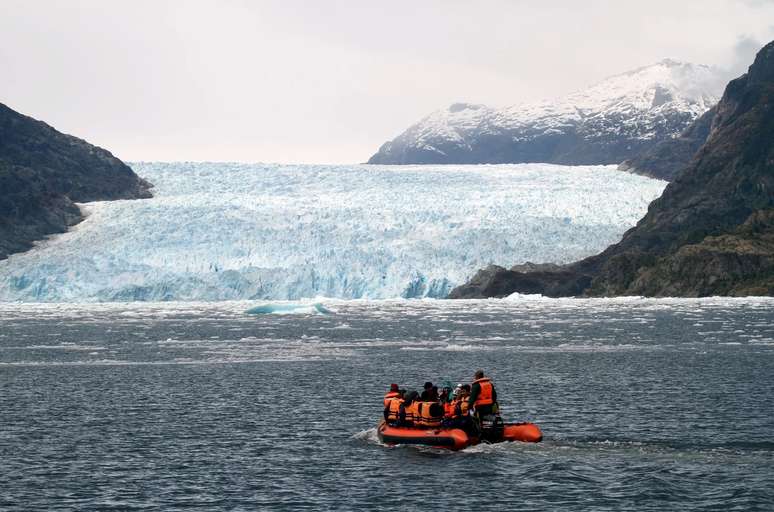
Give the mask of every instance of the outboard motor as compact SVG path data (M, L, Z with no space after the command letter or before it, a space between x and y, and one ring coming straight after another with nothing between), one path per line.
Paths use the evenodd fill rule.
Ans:
M488 442L498 442L503 439L504 431L504 424L500 414L491 414L489 415L484 415L481 419L481 440Z

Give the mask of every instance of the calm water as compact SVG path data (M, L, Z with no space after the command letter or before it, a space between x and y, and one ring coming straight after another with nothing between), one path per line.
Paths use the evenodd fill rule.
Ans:
M84 305L80 306L0 304L0 510L254 509L363 509L690 510L774 510L774 301L761 299L727 300L598 300L442 302L421 301L325 303L331 314L244 315L249 303ZM509 444L476 447L457 453L424 448L381 446L373 429L381 412L381 396L392 381L417 389L426 380L466 381L479 366L494 377L506 420L532 420L542 426L547 441L539 445Z

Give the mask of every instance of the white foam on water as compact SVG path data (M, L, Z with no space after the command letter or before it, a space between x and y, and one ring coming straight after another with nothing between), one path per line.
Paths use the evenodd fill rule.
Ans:
M437 351L460 352L467 352L486 351L493 350L493 347L482 345L464 344L466 345L458 344L445 344L441 342L439 343L429 343L423 346L412 345L408 346L400 347L401 350L418 351Z
M464 455L483 454L502 454L523 452L527 450L533 450L538 449L542 446L538 443L510 442L500 442L498 443L481 443L471 446L470 446L459 452Z
M386 446L388 445L383 444L379 439L376 428L370 428L355 433L351 435L351 439L377 445Z
M405 299L370 301L325 300L337 312L335 316L306 316L248 315L244 313L255 302L239 301L217 303L205 302L41 304L0 303L0 314L4 327L33 320L53 323L56 332L67 332L59 326L88 324L93 339L92 324L106 326L105 336L114 336L110 331L111 322L168 325L199 320L222 328L219 336L199 338L184 334L154 337L151 331L130 341L116 340L116 345L84 340L61 342L21 331L12 338L3 338L4 347L0 347L0 363L5 366L68 365L198 364L223 363L328 361L362 357L372 350L390 350L456 352L462 356L480 351L511 353L578 353L675 350L719 354L723 347L755 346L758 353L767 353L774 348L774 332L771 325L761 319L774 309L774 298L753 298L741 299L626 299L621 301L602 299L542 299L532 302L492 300L468 301L409 300ZM716 337L695 328L693 340L655 339L653 335L626 336L626 326L644 320L653 324L649 311L663 307L684 319L686 327L696 323L687 318L697 309L703 315L724 319L719 326L715 320ZM443 332L428 332L426 339L376 337L368 326L377 321L402 323L415 320L431 320L443 328ZM619 325L624 331L583 335L577 327L593 334L589 318L601 316ZM493 334L477 336L470 325L504 326L501 314L508 315L507 328L487 329ZM85 354L78 361L50 362L58 353ZM143 345L142 352L135 353L125 343ZM243 334L229 331L234 326L244 326ZM751 311L758 310L748 322L744 320ZM343 324L356 329L334 330ZM482 323L470 318L492 318Z
M64 343L60 345L32 345L25 347L13 347L15 348L36 350L37 349L71 351L101 351L108 350L107 347L90 345L84 345L69 343Z

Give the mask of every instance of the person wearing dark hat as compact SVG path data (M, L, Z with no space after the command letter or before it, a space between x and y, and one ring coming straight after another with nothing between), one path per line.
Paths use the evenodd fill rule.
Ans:
M437 402L439 399L438 392L438 388L431 383L433 382L426 382L424 385L424 389L419 400L424 401L428 401Z
M390 400L391 400L400 396L399 390L399 386L394 383L390 385L390 389L384 396L384 406L388 408Z

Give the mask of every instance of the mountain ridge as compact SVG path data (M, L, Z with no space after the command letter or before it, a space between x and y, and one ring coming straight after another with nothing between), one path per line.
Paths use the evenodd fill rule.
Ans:
M654 64L611 76L584 89L555 100L521 104L498 108L478 104L458 103L434 112L383 145L368 161L373 164L519 163L540 162L564 164L617 164L640 153L660 141L676 136L716 103L722 90L722 71L712 67L665 59Z

